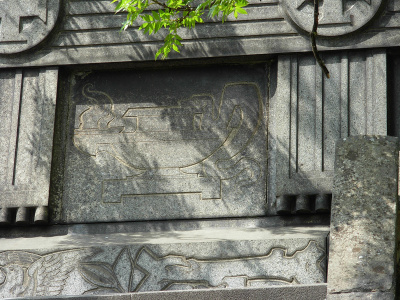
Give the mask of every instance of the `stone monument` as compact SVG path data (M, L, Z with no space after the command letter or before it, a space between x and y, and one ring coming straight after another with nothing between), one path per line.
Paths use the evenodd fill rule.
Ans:
M161 35L149 37L134 29L118 32L127 15L114 13L114 5L108 0L0 1L0 112L2 119L0 137L0 298L137 299L326 299L394 299L396 287L398 152L400 109L400 51L400 0L374 1L325 1L321 2L317 44L332 78L326 79L312 55L308 34L313 21L311 1L250 0L247 14L218 25L208 18L193 31L182 32L184 48L181 54L174 53L165 61L154 61L154 54L164 41ZM382 220L380 243L374 244L375 230L368 229ZM376 207L372 215L365 212L366 207Z

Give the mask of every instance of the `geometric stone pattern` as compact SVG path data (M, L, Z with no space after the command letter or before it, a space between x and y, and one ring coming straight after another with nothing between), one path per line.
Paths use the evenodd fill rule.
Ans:
M42 250L8 250L0 252L0 297L22 297L72 295L97 295L115 293L198 289L264 287L272 286L322 283L326 281L326 233L312 238L275 239L257 240L222 240L211 242L177 242L169 244L147 244L102 246L79 248L70 247L62 249L58 248Z
M95 2L91 0L79 1L72 0L65 3L61 9L65 14L59 23L57 30L40 51L24 56L0 56L0 67L81 64L92 63L154 60L154 54L161 45L162 35L147 36L142 32L136 30L140 23L134 24L133 28L120 33L117 29L125 19L126 14L114 14L114 5L107 0L100 0ZM227 56L268 54L311 51L308 38L298 32L302 30L290 20L284 9L284 3L276 0L267 0L261 1L252 0L247 8L248 14L239 16L237 20L232 16L228 18L228 22L215 26L215 19L205 18L205 24L198 24L194 30L180 30L184 46L181 54L171 53L170 58L220 57ZM360 30L358 34L340 37L340 40L320 37L318 41L320 50L338 50L360 48L391 47L399 45L400 15L400 0L378 1L332 1L321 4L321 17L319 29L321 35L325 29L335 35L343 33L340 28L344 28L344 34L354 30ZM311 1L297 1L298 6L291 8L307 17L299 17L301 21L308 19ZM343 23L332 26L332 18L338 18L338 10L342 18ZM354 15L354 23L348 24L348 18ZM38 24L43 22L40 18L33 17ZM296 1L286 1L286 3L295 3Z
M278 61L277 88L270 105L270 149L274 149L274 153L276 161L276 178L270 185L276 185L276 196L289 195L309 195L332 192L335 144L338 139L353 135L366 134L378 134L385 135L387 130L386 51L374 50L366 52L331 54L324 55L325 62L331 74L331 78L326 78L312 56L308 55L301 55L281 56Z
M0 85L2 92L0 96L0 114L2 122L0 129L0 223L8 223L14 220L18 223L29 223L30 213L36 213L36 222L46 221L46 211L49 195L50 168L52 152L53 133L57 87L58 70L54 68L44 68L35 70L21 70L1 71L0 76ZM32 212L27 208L43 207ZM15 212L17 216L11 216Z
M350 4L345 1L328 1L323 3L319 8L318 33L319 36L341 36L358 30L370 22L377 17L379 11L384 7L385 1L381 0L372 2L368 1L356 1ZM287 0L283 2L283 6L291 21L302 29L307 32L311 32L313 25L313 15L314 11L312 2L306 0L294 1Z
M266 78L264 67L195 68L190 70L127 72L100 72L89 75L83 79L75 78L69 102L68 130L62 210L60 222L84 222L221 217L240 216L260 216L265 214L266 188L266 136L264 115ZM187 82L187 78L197 78L197 81Z
M44 0L38 0L24 1L19 0L15 1L0 1L0 17L1 21L0 28L0 54L4 54L17 53L31 48L39 43L48 35L55 25L58 16L60 1L58 0L52 0L48 1Z

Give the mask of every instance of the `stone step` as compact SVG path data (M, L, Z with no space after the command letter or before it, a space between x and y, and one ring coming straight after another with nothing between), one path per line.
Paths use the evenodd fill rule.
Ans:
M264 288L221 289L203 290L177 291L150 292L138 293L133 293L106 295L71 296L69 296L30 298L31 299L37 299L48 300L52 299L65 300L129 300L185 300L189 299L194 300L208 300L212 299L225 300L263 300L267 299L276 300L322 300L326 299L327 289L327 284L315 284L311 285L276 286Z
M161 291L176 290L192 290L194 297L203 297L202 290L211 295L209 299L219 299L218 293L236 294L231 289L237 289L242 293L246 293L242 288L249 288L255 295L261 291L274 286L288 287L326 283L326 240L329 230L328 226L242 227L220 227L216 228L201 226L197 229L188 225L186 230L152 230L143 231L127 230L107 230L104 224L93 225L78 225L71 228L67 234L42 237L6 238L0 239L0 298L30 297L39 296L59 296L100 295L137 292L140 297L145 297L145 292L157 292L148 298L133 298L138 299L151 299Z

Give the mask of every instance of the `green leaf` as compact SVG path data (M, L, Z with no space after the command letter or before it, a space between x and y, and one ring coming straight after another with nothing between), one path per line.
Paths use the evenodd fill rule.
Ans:
M237 12L241 14L247 14L247 11L240 7L236 7L235 12Z
M154 20L160 20L160 17L158 13L154 11L152 11L152 13Z
M154 29L155 33L159 31L160 30L162 26L162 22L157 22L155 25L155 31Z
M173 49L174 50L179 53L180 53L179 49L178 49L177 45L174 44L172 45Z
M170 51L170 46L168 45L164 47L163 52L163 58L166 58L168 55Z
M150 24L147 23L142 24L139 28L141 30L145 28Z
M155 59L156 61L159 56L159 54L160 56L163 51L163 48L160 48L155 55Z

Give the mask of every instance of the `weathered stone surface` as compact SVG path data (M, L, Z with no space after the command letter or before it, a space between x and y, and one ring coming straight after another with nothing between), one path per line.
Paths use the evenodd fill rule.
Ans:
M372 292L377 291L391 293L393 300L395 287L396 239L395 230L397 218L398 172L399 143L397 138L380 136L359 136L357 137L349 137L338 143L336 155L334 193L332 207L329 261L328 288L329 295L338 293L361 292ZM356 298L343 298L347 299L358 299Z
M137 29L141 21L135 23L133 28L121 33L118 30L126 15L115 14L113 5L108 0L86 1L63 1L65 6L60 9L66 15L60 16L58 28L47 41L25 55L0 55L0 67L11 67L99 63L145 61L154 61L154 55L162 44L163 35L159 34L149 37ZM194 31L184 30L178 32L184 37L182 54L171 53L169 59L242 56L300 52L310 52L310 44L308 35L304 35L301 29L291 21L284 10L283 1L269 0L258 1L252 0L247 8L248 14L239 16L237 20L232 16L223 24L217 24L216 18L205 18L205 24L198 24ZM400 5L398 0L380 1L364 1L346 2L334 0L321 4L321 24L327 18L326 14L333 11L337 12L342 2L345 7L344 13L333 14L334 18L342 16L345 20L350 15L354 16L353 24L340 24L328 25L329 29L319 27L318 31L331 33L335 35L350 32L357 28L361 31L340 38L324 37L317 38L319 51L329 50L397 47L400 43ZM309 1L304 1L304 6L299 3L303 15L296 19L309 24L312 17L309 13ZM381 4L385 5L381 14L377 10ZM38 17L34 22L42 22ZM285 1L290 4L298 1ZM374 21L364 26L370 20ZM375 15L380 18L374 20Z
M55 25L57 20L60 6L60 0L52 0L48 1L38 0L25 1L19 0L14 1L0 1L0 17L1 21L0 28L0 54L8 54L17 53L31 48L41 42L42 42L51 31Z
M39 298L47 300L51 299L86 300L171 300L185 300L189 299L198 300L207 300L211 299L226 300L245 300L243 299L260 300L270 299L279 300L322 300L326 299L326 284L315 284L311 285L272 286L265 288L220 289L204 290L174 291L152 292L110 295L97 295L75 296L44 297Z
M388 56L388 78L391 78L388 81L388 135L393 136L400 137L400 84L400 56L398 55Z
M29 239L19 238L0 240L0 297L54 296L61 295L101 294L172 290L257 287L283 285L325 283L327 227L285 227L285 233L281 233L282 228L241 228L159 232L142 232L103 234L88 234L76 232L72 234L42 238L38 237Z
M0 76L0 85L2 92L0 96L0 112L2 123L0 129L0 223L8 224L15 220L19 223L27 223L33 215L37 213L37 220L46 221L43 217L45 208L48 204L49 193L50 167L52 156L52 150L54 119L58 77L58 69L50 68L33 70L19 70L1 71ZM42 207L35 210L27 209L27 207Z
M349 292L351 293L331 294L328 297L329 300L390 300L394 299L393 297L393 293L389 292Z
M285 195L309 195L328 194L332 193L335 142L339 139L350 135L369 134L377 134L386 135L387 126L386 57L385 51L375 50L368 52L343 53L324 55L325 62L331 74L331 78L327 79L311 55L280 56L278 63L276 91L271 100L270 108L269 141L269 149L271 149L271 166L276 165L276 169L270 169L269 193L270 197ZM271 199L270 204L275 200Z
M77 73L73 80L72 91L69 101L68 140L66 151L64 187L60 222L86 222L245 216L260 216L265 214L266 194L266 168L267 154L265 120L266 71L262 67L236 67L202 68L150 71L97 72L81 78Z

